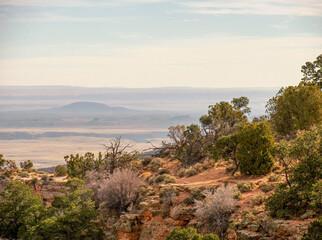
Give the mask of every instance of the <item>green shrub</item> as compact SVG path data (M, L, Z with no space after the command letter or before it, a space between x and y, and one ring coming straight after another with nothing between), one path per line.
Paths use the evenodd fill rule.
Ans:
M42 198L38 194L34 193L31 187L26 184L17 181L13 181L8 185L7 185L3 192L0 193L0 238L11 239L32 239L30 238L25 238L23 235L41 219L44 215L45 209Z
M158 171L158 170L162 165L162 159L160 158L154 158L150 163L151 170L154 171Z
M194 204L194 200L191 196L186 198L182 201L183 204L188 205L193 205Z
M272 168L274 164L274 159L272 155L274 144L274 138L270 128L269 124L265 122L259 123L249 123L244 125L240 130L238 134L238 150L236 154L237 158L240 163L240 173L247 175L263 175L271 172Z
M311 222L307 231L308 232L304 234L302 238L302 240L321 240L322 238L322 217L319 217L318 220Z
M33 177L31 181L32 184L34 185L38 183L38 178L37 177Z
M162 175L157 176L154 180L155 183L159 183L164 181L167 175L164 174Z
M280 184L277 188L274 194L269 197L266 204L267 209L268 209L273 217L276 216L282 218L289 218L295 216L300 216L310 210L317 214L321 213L321 207L322 203L321 190L322 168L321 170L322 162L321 154L322 148L321 141L322 127L316 127L309 131L300 133L298 137L289 144L284 155L298 161L298 164L294 165L285 172L288 173L288 177L287 184ZM281 157L282 161L285 158Z
M281 177L277 175L273 174L269 177L269 181L272 182L277 182L281 181Z
M183 200L182 203L184 203L186 205L193 205L195 201L193 200L197 200L200 201L204 199L205 197L204 193L203 195L201 191L197 191L192 193L191 194L191 195Z
M251 191L254 187L254 183L252 182L241 182L237 184L237 187L240 192L243 193Z
M150 164L153 158L150 156L148 156L142 160L141 163L144 167Z
M173 204L174 198L179 195L179 191L176 188L172 187L166 187L161 189L159 195L160 199L160 203L163 204L169 205L169 206Z
M260 185L259 188L260 190L266 193L271 191L275 188L274 184L272 184L264 183Z
M193 199L201 201L201 200L205 199L205 195L200 191L198 191L200 190L196 191L191 194L191 196Z
M304 201L303 196L299 194L301 192L296 188L290 188L286 186L287 185L283 183L278 185L273 195L270 196L266 201L266 208L270 213L272 217L283 218L287 219L293 216L299 216L305 213L307 208L307 201Z
M49 177L48 175L43 175L42 177L41 175L41 180L46 181L48 181Z
M260 205L265 202L265 195L263 194L259 194L252 199L252 204L256 206Z
M65 166L59 165L57 167L56 165L55 171L55 175L59 177L64 176L68 175L67 174L67 168Z
M188 169L187 171L186 169L185 175L186 177L190 177L195 175L199 173L194 169Z
M228 173L232 173L236 168L236 166L234 165L230 165L226 167L225 172Z
M179 178L181 178L185 177L185 175L186 169L181 169L183 170L180 170L178 174Z
M181 227L176 227L170 232L166 239L169 240L219 240L219 238L217 235L213 234L207 234L203 236L199 234L195 228L190 227L186 229L180 228Z
M166 174L170 174L170 171L167 169L161 169L158 173L159 175Z
M200 163L196 163L193 167L197 172L202 172L204 170L203 166L204 165Z
M174 183L176 182L176 178L175 177L170 175L165 174L163 174L167 176L165 177L164 182L165 184Z
M310 207L317 210L318 213L321 213L322 211L322 179L315 184L313 184L312 189L312 191L310 193Z
M27 178L29 177L29 174L26 172L21 172L19 175L20 177Z

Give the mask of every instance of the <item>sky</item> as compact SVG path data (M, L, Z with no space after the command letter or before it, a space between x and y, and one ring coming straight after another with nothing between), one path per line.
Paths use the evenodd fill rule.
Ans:
M301 78L301 66L308 61L314 61L322 52L322 0L317 0L0 0L0 85L28 86L39 85L65 85L91 87L121 87L136 88L159 87L197 87L210 88L233 87L278 87L298 84Z

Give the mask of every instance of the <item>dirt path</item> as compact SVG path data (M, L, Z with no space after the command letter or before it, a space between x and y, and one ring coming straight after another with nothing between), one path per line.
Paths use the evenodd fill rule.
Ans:
M236 172L235 176L231 176L231 175L226 173L225 171L226 167L219 167L206 171L194 176L186 178L181 178L176 180L176 184L178 185L195 186L214 186L222 184L226 182L231 183L235 183L235 184L242 181L254 181L256 185L266 181L267 181L268 175L266 176L242 176Z

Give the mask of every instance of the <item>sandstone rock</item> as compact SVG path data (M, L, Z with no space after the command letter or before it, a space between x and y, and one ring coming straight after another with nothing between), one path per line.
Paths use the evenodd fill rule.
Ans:
M151 221L146 224L142 225L139 240L165 240L170 231L174 228L173 226L169 226L166 222L162 221L154 221L154 219L151 220Z
M161 215L162 211L161 210L157 210L153 209L152 211L151 209L151 213L153 217Z
M238 240L237 234L236 234L235 230L231 229L228 229L226 233L226 239L229 240Z
M142 223L145 223L151 220L153 216L150 210L146 210L140 214L139 218Z
M247 226L247 228L249 231L256 232L259 230L260 226L259 224L251 224Z
M161 204L160 204L159 200L151 200L149 204L151 207L156 208L160 208Z
M140 202L139 204L139 208L140 210L144 210L148 208L149 207L149 203L145 202Z
M297 239L296 238L297 235L301 235L300 232L300 228L296 226L294 226L290 224L289 225L290 221L280 220L269 219L269 220L261 222L264 229L268 234L269 236L274 237L276 238L274 239L289 239L290 236L294 236L295 238L293 239Z
M259 240L261 236L259 233L254 232L246 230L239 230L236 232L239 240Z
M121 215L117 223L114 224L114 228L119 232L123 232L128 233L135 232L139 230L140 221L139 219L139 215L137 214L124 214L126 215Z
M193 208L180 205L178 205L172 209L170 213L170 217L175 220L185 221L189 221L194 218L194 213L193 215L194 210Z

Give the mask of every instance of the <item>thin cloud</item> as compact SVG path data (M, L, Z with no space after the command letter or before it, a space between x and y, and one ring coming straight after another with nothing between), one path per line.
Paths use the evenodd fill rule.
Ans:
M0 0L0 7L1 5L12 6L32 6L53 7L85 7L106 6L116 5L129 4L148 4L153 3L166 2L170 0L109 0L105 1L99 0L91 0L93 1L87 0Z
M318 0L217 0L215 1L197 1L181 2L180 4L188 9L188 11L192 13L212 15L237 14L260 15L276 15L299 16L322 16L322 2Z
M148 87L181 85L199 87L227 87L232 86L239 87L247 85L261 87L297 84L301 77L300 67L304 62L317 56L321 47L322 38L308 36L298 37L268 38L228 36L224 37L214 37L195 39L169 41L167 45L138 45L125 48L121 46L110 47L106 46L106 56L91 56L88 51L84 56L76 55L47 57L23 58L0 59L0 82L4 85L22 85L26 83L37 85L45 84L50 85L56 84L67 85L98 86ZM95 51L101 50L104 45L92 46ZM87 49L83 46L78 47L82 49ZM62 50L57 48L57 52ZM79 54L79 50L74 52Z
M0 14L0 21L3 22L109 22L127 19L133 19L133 16L132 18L128 17L122 17L124 18L118 17L78 17L64 16L51 14L47 13L41 14L37 14L33 16L27 16L23 17L23 16L8 17L4 14Z

